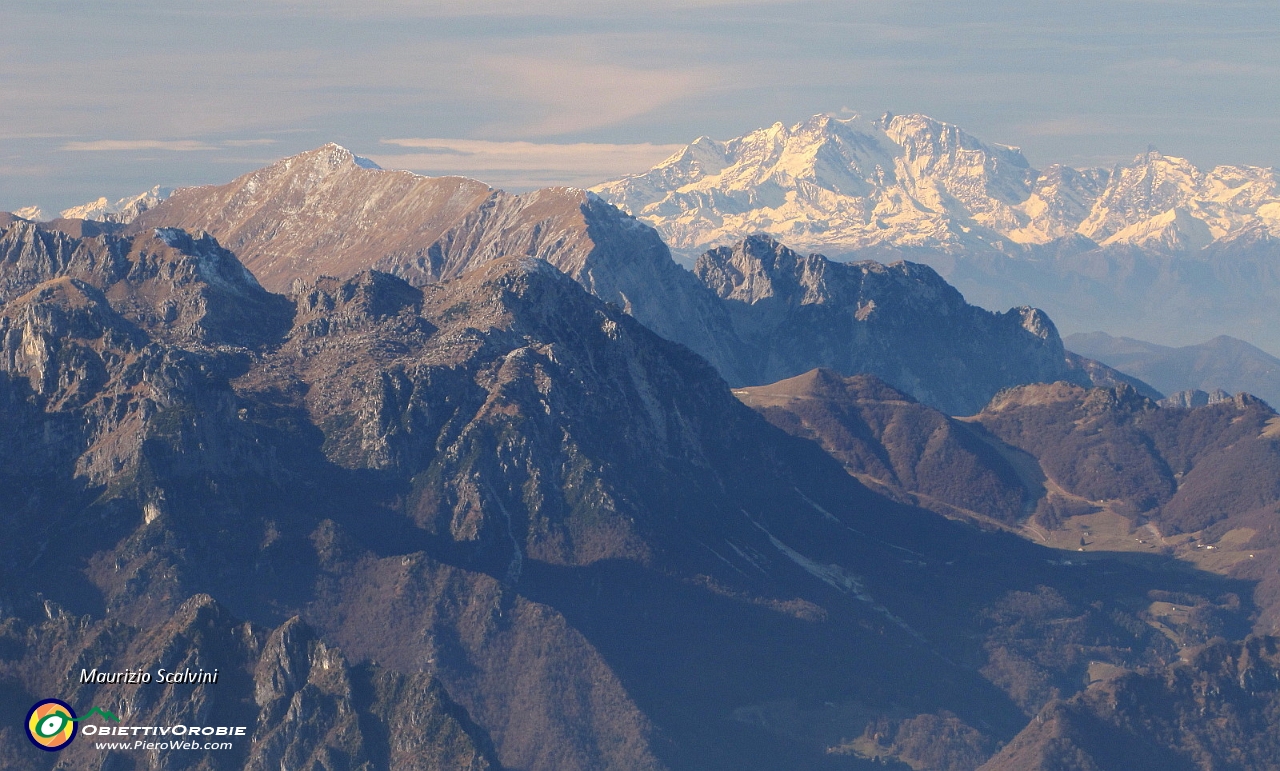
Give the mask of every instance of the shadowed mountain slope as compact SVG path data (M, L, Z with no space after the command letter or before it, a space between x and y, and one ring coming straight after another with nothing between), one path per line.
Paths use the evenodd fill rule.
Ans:
M293 305L281 336L238 340L192 322L192 334L173 335L151 321L177 288L256 309L262 296L220 287L230 272L135 269L227 255L202 238L168 253L142 235L44 249L53 258L12 278L37 284L0 306L0 445L8 476L0 489L1 700L17 705L56 690L82 666L149 666L152 647L184 651L146 634L195 615L211 655L238 663L237 685L214 693L235 715L259 716L246 756L268 764L401 768L395 757L468 758L520 769L858 769L876 755L962 758L1011 738L1046 700L1078 691L1089 660L1157 666L1176 658L1176 648L1141 619L1151 590L1182 592L1237 626L1248 609L1218 602L1236 583L1120 562L1085 571L1011 535L984 533L871 493L812 443L787 436L738 402L714 369L686 348L663 339L542 260L510 256L421 289L378 271L299 283L288 300L264 293L266 306ZM1041 598L1034 635L1000 609L1024 596ZM42 767L20 735L8 732L3 756L15 769ZM388 740L411 713L435 727L414 747ZM883 722L901 742L897 750L867 753L858 738ZM128 692L102 691L104 706L132 716L152 714ZM111 244L125 277L80 266ZM161 756L136 755L135 768L163 768ZM5 286L15 265L37 265L25 258L0 262ZM51 658L41 641L58 640L68 655ZM117 648L92 647L108 631L119 636ZM1071 628L1067 646L1040 632ZM203 754L189 763L233 764Z
M844 377L818 370L768 386L735 390L736 396L786 432L816 441L853 475L894 497L952 516L1015 529L1029 539L1076 551L1117 551L1167 555L1214 572L1259 582L1252 595L1262 611L1256 621L1257 631L1273 633L1280 613L1277 537L1280 508L1280 418L1264 403L1244 393L1195 407L1151 401L1127 387L1088 390L1065 383L1020 387L1001 393L985 410L967 419L951 419L869 377ZM1166 620L1174 626L1187 623L1180 618Z
M1224 402L1193 409L1160 407L1129 389L1089 390L1063 384L1014 388L998 397L974 419L1000 439L1035 456L1048 475L1068 493L1090 501L1125 501L1132 516L1142 515L1174 533L1199 530L1219 520L1280 503L1280 445L1271 426L1277 415L1265 403L1244 393Z

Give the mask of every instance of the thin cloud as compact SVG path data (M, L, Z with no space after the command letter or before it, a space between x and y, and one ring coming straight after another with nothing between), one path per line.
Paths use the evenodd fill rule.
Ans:
M497 122L481 128L480 133L492 136L515 135L546 137L592 130L615 125L720 85L722 77L708 68L649 68L607 63L594 44L582 50L563 51L555 58L512 55L486 57L477 63L488 75L488 85L492 92L514 102L532 106L517 123Z
M271 145L277 143L278 140L265 138L257 139L224 140L221 144L228 147L239 148Z
M161 150L179 152L204 151L219 149L217 147L198 140L94 140L92 141L75 141L64 144L62 148L64 151L81 152L103 152Z
M516 188L527 188L554 185L588 186L627 174L641 172L655 165L681 149L684 145L582 143L564 144L432 138L398 138L383 140L384 144L411 149L418 152L398 154L376 154L368 156L385 169L401 169L432 175L457 175L477 177L491 184Z

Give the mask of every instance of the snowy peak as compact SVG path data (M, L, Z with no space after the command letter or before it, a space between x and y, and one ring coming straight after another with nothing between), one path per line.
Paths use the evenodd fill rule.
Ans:
M954 126L922 115L886 115L877 120L818 115L789 127L780 123L722 143L703 138L650 171L593 188L611 202L658 227L677 249L690 251L760 231L804 248L836 245L858 248L885 243L906 247L943 245L959 249L969 242L1002 241L999 231L1017 229L1026 218L1013 207L1028 197L1035 174L1017 148L985 144Z
M940 181L955 196L977 202L976 194L996 197L1007 203L1015 204L1025 199L1030 191L1030 184L1036 175L1018 148L1000 145L986 145L956 126L922 115L887 116L883 119L886 136L900 148L905 164L915 179ZM980 186L975 190L974 181Z
M151 189L135 196L125 197L112 203L105 197L101 197L95 201L61 211L60 216L65 219L77 219L126 224L131 222L143 212L153 208L172 194L173 189L156 186Z
M1182 205L1147 219L1140 221L1121 230L1101 242L1105 245L1124 244L1173 253L1195 251L1203 248L1213 242L1214 238L1209 226L1202 220L1194 216Z
M1122 229L1177 207L1186 206L1203 187L1205 175L1186 159L1164 156L1156 150L1136 157L1128 166L1117 166L1112 175L1110 183L1097 200L1089 216L1079 227L1078 232L1095 240L1102 241Z
M1260 230L1274 234L1280 233L1280 191L1274 170L1255 167L1219 166L1207 172L1200 170L1187 160L1151 151L1135 158L1130 164L1116 167L1107 186L1095 201L1089 216L1080 224L1079 233L1104 243L1121 243L1182 251L1200 249L1218 239L1233 238L1250 231Z
M1038 172L1016 147L983 142L954 125L922 115L885 115L875 120L818 115L789 127L779 123L724 142L702 137L650 171L593 187L602 197L657 228L677 252L690 255L761 232L801 249L834 253L873 250L1017 251L1019 245L1035 245L1071 237L1179 251L1196 250L1218 239L1256 231L1280 235L1280 191L1273 169L1223 165L1205 173L1185 159L1150 151L1112 169L1075 169L1057 164Z
M1093 204L1110 179L1110 171L1105 169L1078 170L1059 164L1055 164L1042 171L1032 185L1030 196L1017 207L1026 217L1026 225L1009 231L1007 235L1014 243L1037 244L1068 237L1076 233L1080 223L1090 214Z
M32 221L43 221L47 219L46 215L38 205L32 205L19 208L11 213L20 218Z
M381 170L380 166L371 160L355 154L343 146L330 142L318 148L294 157L299 159L312 158L333 168L349 165L354 165L360 168L376 170Z

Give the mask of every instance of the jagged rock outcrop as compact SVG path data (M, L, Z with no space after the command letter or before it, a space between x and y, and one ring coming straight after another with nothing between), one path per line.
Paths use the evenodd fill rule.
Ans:
M237 259L208 235L197 239L182 230L158 229L127 238L105 233L82 234L33 224L15 224L0 233L0 302L11 300L50 279L69 277L96 286L129 319L159 338L187 344L254 346L280 336L289 327L291 311L286 301L265 291Z
M1174 392L1159 402L1160 406L1190 408L1205 406L1231 400L1232 395L1219 389L1209 392L1194 389Z

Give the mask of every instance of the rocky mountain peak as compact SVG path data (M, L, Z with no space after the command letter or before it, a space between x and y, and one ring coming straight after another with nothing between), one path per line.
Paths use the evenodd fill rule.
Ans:
M319 170L327 169L333 171L354 167L370 170L382 170L377 164L370 160L357 155L337 143L329 142L315 149L301 153L279 162L289 168L311 168Z
M1205 174L1185 159L1166 156L1155 150L1138 156L1128 165L1118 165L1112 170L1110 182L1097 199L1089 216L1077 229L1082 234L1100 242L1127 227L1139 226L1144 220L1186 206L1203 187Z
M752 304L780 294L788 294L799 286L796 274L804 258L768 236L751 236L731 247L722 247L709 251L700 257L695 266L695 275L719 297ZM777 282L787 282L787 287L776 286Z
M1013 310L1019 314L1022 320L1021 324L1022 328L1036 337L1045 340L1058 338L1058 333L1052 321L1044 311L1027 306L1022 306Z
M426 258L425 247L487 199L493 192L487 185L460 177L428 178L405 172L379 170L338 145L326 145L245 175L225 185L183 189L130 224L130 233L158 227L179 227L192 232L207 231L233 251L267 288L284 292L295 278L313 279L321 275L350 276L386 257Z
M206 233L195 236L177 228L158 228L147 234L139 234L119 244L128 246L126 257L129 262L128 281L116 282L106 289L109 298L129 316L158 336L205 344L257 345L278 338L287 330L293 312L286 299L267 292L237 258Z
M311 283L296 278L291 294L298 308L294 326L311 328L319 325L323 327L323 332L312 329L313 334L324 334L374 323L405 312L414 313L421 305L423 293L398 277L378 271L367 271L345 281L330 277L322 277Z
M708 251L696 262L694 274L720 297L752 305L768 299L788 305L835 303L854 309L863 321L880 306L899 301L921 304L920 311L933 312L958 309L965 305L963 298L931 269L925 266L904 262L887 265L878 262L838 263L819 255L803 256L768 236L752 236L731 247L722 247ZM922 305L937 303L939 307L927 311Z

